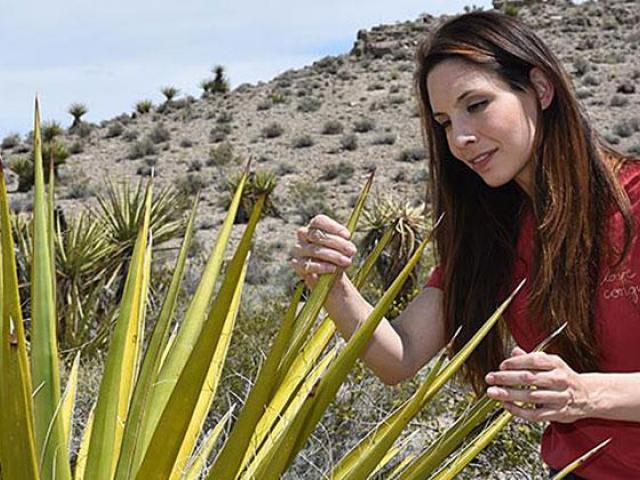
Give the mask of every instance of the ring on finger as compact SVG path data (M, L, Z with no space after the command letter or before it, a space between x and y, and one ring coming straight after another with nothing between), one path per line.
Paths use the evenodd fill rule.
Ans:
M323 239L327 238L327 237L326 233L322 230L314 227L310 227L308 231L308 237L310 238Z
M308 275L311 264L311 258L309 257L308 256L304 263L304 267L303 269L305 273L306 275L307 273Z

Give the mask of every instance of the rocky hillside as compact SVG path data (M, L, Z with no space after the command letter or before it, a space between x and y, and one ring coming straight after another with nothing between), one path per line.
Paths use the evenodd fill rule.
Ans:
M296 226L321 209L336 213L342 221L367 172L376 167L376 192L391 193L412 202L423 201L427 173L412 85L414 48L419 39L443 20L426 14L417 19L391 25L382 25L358 32L352 50L339 56L323 58L301 69L287 71L268 82L242 85L228 93L176 99L154 107L147 114L124 114L88 128L81 128L62 137L74 153L60 170L59 203L69 212L88 202L108 177L117 180L148 175L153 166L159 185L171 184L188 192L204 187L198 235L202 243L209 244L225 211L218 201L225 189L225 180L240 170L245 160L252 157L256 169L272 169L279 177L274 200L280 216L265 219L256 234L266 257L281 266L293 239ZM563 1L531 2L510 2L504 7L533 27L558 55L574 79L577 92L597 128L618 148L640 154L640 8L638 0L611 0L574 5ZM3 141L3 157L9 161L29 149L28 144ZM16 209L29 209L28 193L12 193L12 202Z

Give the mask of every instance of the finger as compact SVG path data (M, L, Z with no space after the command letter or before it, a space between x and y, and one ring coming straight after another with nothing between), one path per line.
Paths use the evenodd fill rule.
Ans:
M325 215L317 215L310 221L309 226L311 228L317 228L325 231L328 233L337 235L348 240L351 236L351 234L347 228L331 218Z
M335 265L324 262L318 262L314 261L309 258L304 259L300 258L294 258L289 262L299 276L304 279L311 274L325 274L334 272L338 269Z
M560 406L565 405L570 400L569 395L566 391L538 390L501 388L493 386L487 389L487 396L496 400L514 402L518 402Z
M329 263L342 268L348 267L351 263L351 259L337 251L332 249L323 247L305 242L296 244L292 250L292 256L300 259L307 256L317 263Z
M548 407L532 409L521 407L509 402L505 402L503 406L508 411L513 414L513 415L532 422L552 421L556 420L559 416L558 410L552 407Z
M312 243L334 249L339 251L344 255L348 257L354 256L357 251L355 244L339 235L329 233L324 230L317 228L302 227L297 230L297 237L300 242Z
M527 354L527 352L523 349L518 346L516 346L512 351L512 356L519 356Z
M570 379L570 375L565 370L558 369L547 371L534 371L526 370L522 371L514 370L504 370L497 372L491 372L484 378L488 385L502 386L515 386L519 385L532 386L542 389L561 391L569 387Z
M509 358L503 361L500 365L500 370L522 370L526 369L531 370L550 370L559 366L564 363L558 356L549 354L542 352L534 352Z

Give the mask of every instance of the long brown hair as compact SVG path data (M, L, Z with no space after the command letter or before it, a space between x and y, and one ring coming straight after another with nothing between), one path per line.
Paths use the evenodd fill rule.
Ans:
M434 220L445 212L444 222L435 233L436 251L443 269L444 308L448 338L461 325L462 330L454 345L454 350L460 349L504 299L507 294L505 280L512 278L520 215L526 202L530 202L536 223L533 265L528 283L531 291L528 306L531 319L542 318L541 332L546 333L567 321L568 326L561 339L554 342L555 350L577 371L596 370L601 355L594 326L594 294L597 286L600 257L615 252L601 245L603 226L613 205L622 213L624 221L624 241L616 265L621 262L628 251L634 227L627 197L617 178L618 170L628 158L606 145L591 127L586 114L577 102L570 78L556 57L531 29L509 16L495 12L474 12L449 19L418 45L415 81L424 137L430 152L430 193ZM546 110L540 109L532 153L535 171L534 192L530 201L513 180L497 188L488 187L478 175L454 157L449 148L445 131L433 118L426 81L428 73L439 63L450 58L461 59L496 73L515 91L534 91L529 75L532 67L538 67L553 84L555 96ZM464 372L477 394L485 389L484 374L497 368L504 358L507 341L506 327L500 324L482 343L468 361Z

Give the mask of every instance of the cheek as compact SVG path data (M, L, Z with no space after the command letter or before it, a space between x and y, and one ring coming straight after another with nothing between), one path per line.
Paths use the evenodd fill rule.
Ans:
M497 109L485 118L482 127L488 136L492 137L507 146L513 149L522 151L527 154L532 145L535 134L535 118L533 118L523 109L521 103L514 102Z

